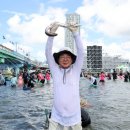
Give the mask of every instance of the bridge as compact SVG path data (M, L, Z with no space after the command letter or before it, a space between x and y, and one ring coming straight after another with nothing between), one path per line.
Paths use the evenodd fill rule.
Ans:
M4 66L8 65L6 66L18 67L24 64L25 63L27 63L31 65L35 65L36 66L35 62L33 61L28 57L21 54L17 52L2 45L0 45L0 66Z

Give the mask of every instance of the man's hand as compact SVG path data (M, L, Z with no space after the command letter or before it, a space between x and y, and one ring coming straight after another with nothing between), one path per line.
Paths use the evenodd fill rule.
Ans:
M57 36L57 34L55 33L59 26L59 23L57 22L55 22L51 24L45 29L45 34L49 36Z
M77 32L78 31L78 27L81 26L76 23L72 22L68 24L68 29L72 32Z

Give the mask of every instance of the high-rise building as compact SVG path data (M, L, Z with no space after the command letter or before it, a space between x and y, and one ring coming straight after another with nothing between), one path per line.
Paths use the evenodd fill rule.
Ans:
M87 70L94 73L97 73L102 71L102 46L98 46L94 45L95 46L87 46Z
M72 49L73 52L76 53L76 51L73 37L71 31L70 32L67 28L65 31L65 46L66 46ZM72 22L79 24L80 24L80 15L75 13L71 13L73 14L66 14L66 24ZM78 30L80 34L80 26L78 29Z

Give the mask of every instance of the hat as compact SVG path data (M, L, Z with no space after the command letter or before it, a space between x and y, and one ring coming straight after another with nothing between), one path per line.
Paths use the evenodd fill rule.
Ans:
M74 55L71 49L67 47L65 47L61 49L60 48L59 52L55 53L53 53L53 56L55 61L59 66L59 59L60 55L65 54L67 54L71 56L72 60L72 64L74 64L76 60L77 55L76 57L75 53Z

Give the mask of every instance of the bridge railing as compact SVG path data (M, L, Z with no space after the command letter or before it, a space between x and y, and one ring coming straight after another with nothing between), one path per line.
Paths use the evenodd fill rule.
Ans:
M0 45L0 52L6 54L15 58L17 58L21 60L25 60L25 56L21 55L20 53L16 52L13 50L2 45Z
M21 60L27 62L28 62L32 64L36 65L36 63L28 57L21 54L13 50L2 45L0 45L0 52L4 54L8 55Z
M13 50L2 45L0 45L0 49L3 50L10 52L14 51Z

